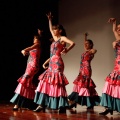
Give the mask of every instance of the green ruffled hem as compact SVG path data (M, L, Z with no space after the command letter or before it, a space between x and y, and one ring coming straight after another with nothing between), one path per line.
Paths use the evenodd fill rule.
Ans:
M112 97L104 93L102 93L102 98L100 104L102 106L106 107L115 111L120 112L120 99Z
M83 106L85 105L85 106L89 107L94 106L98 106L100 104L101 98L100 96L91 96L93 97L89 96L91 97L87 96L79 96L77 92L72 92L68 97L69 100L74 101L79 104Z
M35 103L44 107L45 106L51 109L60 109L62 107L68 107L69 105L67 97L61 97L63 96L57 97L52 97L47 95L47 94L36 92L34 100Z
M20 94L15 94L10 101L10 102L16 104L14 105L18 105L18 107L23 108L27 108L32 110L36 108L37 106L38 105L34 103L33 99L29 99L19 95Z

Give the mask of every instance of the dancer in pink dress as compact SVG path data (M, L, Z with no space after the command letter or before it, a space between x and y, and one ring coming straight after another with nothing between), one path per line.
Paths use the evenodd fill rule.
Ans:
M38 86L36 90L36 94L34 100L35 103L39 105L38 106L34 111L36 112L40 112L42 109L44 112L45 108L45 107L49 107L47 108L58 110L59 108L59 113L65 113L66 111L66 107L70 106L69 105L67 97L66 85L70 83L68 81L67 79L63 73L64 71L64 63L62 59L61 54L65 54L74 47L75 43L67 38L66 35L65 31L62 25L58 25L52 26L52 20L51 22L52 17L51 13L47 14L47 15L49 22L49 28L51 33L54 40L51 45L50 54L50 58L44 63L43 67L45 68L48 66L46 66L49 62L49 66L48 68L44 73L39 76L39 81L40 79ZM68 42L69 46L67 48L66 45Z
M19 108L23 108L34 109L36 106L34 102L33 101L35 95L35 91L36 87L33 83L32 81L35 74L38 72L39 68L39 62L41 50L40 46L41 44L39 37L39 36L34 35L36 36L34 36L33 45L22 50L21 52L24 56L29 55L26 68L25 72L18 80L19 83L15 91L15 94L10 101L11 102L15 104L14 108L12 109L14 110L18 110Z
M95 89L96 86L91 78L92 72L91 66L91 62L94 57L94 53L95 54L97 50L95 49L93 49L93 44L92 40L88 39L87 38L88 34L86 32L85 34L85 38L84 45L85 51L81 56L80 68L78 76L76 78L73 83L74 84L73 91L68 97L69 101L71 105L70 104L70 108L76 107L77 103L83 106L84 105L88 106L87 107L87 109L93 109L93 107L99 104L100 100L100 98L97 93Z
M107 115L109 112L112 116L114 110L115 111L120 112L120 24L116 25L116 19L114 18L110 18L108 21L108 22L113 24L113 32L116 39L113 43L113 47L115 51L116 54L114 67L113 71L106 77L105 82L104 89L103 87L102 94L102 98L100 104L100 105L105 107L105 111L104 111L98 114L103 115Z

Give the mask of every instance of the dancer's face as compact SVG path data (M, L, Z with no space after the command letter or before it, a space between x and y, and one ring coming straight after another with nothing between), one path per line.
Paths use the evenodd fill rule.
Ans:
M36 38L38 37L34 37L33 42L34 44L39 42L40 41Z
M55 36L60 36L61 34L61 30L57 29L53 29L53 32Z
M84 46L86 50L87 50L91 49L91 45L89 41L85 41Z

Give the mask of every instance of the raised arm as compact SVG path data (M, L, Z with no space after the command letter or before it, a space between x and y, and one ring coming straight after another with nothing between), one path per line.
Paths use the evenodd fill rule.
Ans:
M116 40L120 40L120 37L117 32L117 28L116 19L114 18L110 18L108 21L108 23L112 23L113 25L113 32L116 39Z
M47 15L46 13L49 23L49 29L51 33L53 38L55 37L53 33L52 24L52 17L53 17L50 11Z
M84 41L88 40L87 39L87 36L90 35L86 32L84 35Z

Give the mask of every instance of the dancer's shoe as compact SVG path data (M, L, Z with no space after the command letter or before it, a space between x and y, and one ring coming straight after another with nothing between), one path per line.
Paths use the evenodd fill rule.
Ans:
M99 113L101 115L106 115L110 113L112 116L113 114L113 110L109 109L107 109L103 112Z
M19 108L18 105L15 105L12 110L14 111L18 111Z
M62 107L61 107L59 111L59 113L66 113L66 108Z
M39 106L34 110L32 111L37 112L38 112L42 111L45 112L45 108L43 107Z
M78 104L74 103L70 105L69 108L70 109L74 108L75 107L76 109L77 105Z
M18 111L19 108L14 108L11 110L15 111Z

